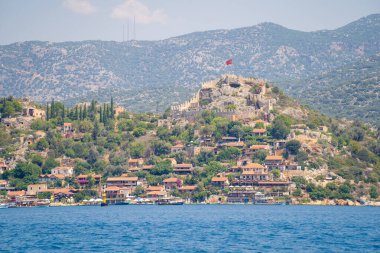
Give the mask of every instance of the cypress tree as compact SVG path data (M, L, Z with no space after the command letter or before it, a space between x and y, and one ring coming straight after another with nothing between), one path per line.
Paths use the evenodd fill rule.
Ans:
M110 112L108 104L105 106L107 106L106 109L106 116L108 120L110 117Z
M65 115L65 107L63 104L62 112L61 117L62 115L62 120L64 123Z
M46 107L46 120L49 120L49 115L50 117L49 110L49 105L47 102Z
M99 131L99 127L97 119L96 121L95 119L94 126L92 133L92 136L93 140L97 140L97 138Z
M82 106L81 104L79 111L79 119L82 120L83 120Z
M111 108L110 109L111 113L111 117L114 118L114 105L113 98L111 95L111 102L110 106Z
M55 116L55 107L54 98L53 98L51 103L51 107L50 112L51 113L50 118L54 118Z
M76 121L77 119L78 121L78 105L76 105L75 108L75 117L74 115Z
M107 120L106 115L106 104L103 104L103 123L106 123Z
M87 117L87 106L85 103L83 113L83 119L86 119Z
M103 121L103 117L102 112L103 114L102 110L102 107L100 107L100 122L103 123L105 123Z

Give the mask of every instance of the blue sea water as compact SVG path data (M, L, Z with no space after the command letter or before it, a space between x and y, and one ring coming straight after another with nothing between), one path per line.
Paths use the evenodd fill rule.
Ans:
M5 209L0 209L0 252L7 252L276 252L380 252L380 208L370 207L308 206L266 206L244 205L189 205L177 206L131 205L100 207L96 206Z

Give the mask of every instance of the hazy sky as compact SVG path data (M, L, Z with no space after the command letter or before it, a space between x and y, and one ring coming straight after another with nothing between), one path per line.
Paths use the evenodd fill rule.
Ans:
M289 28L306 31L311 31L323 29L335 29L361 17L380 12L380 1L374 0L266 0L259 1L250 0L0 0L0 44L7 44L19 41L33 40L54 41L103 40L123 41L123 23L125 27L125 39L127 39L127 24L129 19L130 27L130 39L133 35L133 16L136 21L136 40L157 40L197 31L217 29L228 29L253 25L267 21L276 23Z

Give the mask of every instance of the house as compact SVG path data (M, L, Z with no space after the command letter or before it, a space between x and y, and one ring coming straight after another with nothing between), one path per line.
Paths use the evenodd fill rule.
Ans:
M227 137L222 137L221 143L222 143L237 142L239 140L235 137L225 136Z
M52 183L58 181L63 181L65 178L66 177L60 174L55 175L51 174L41 174L38 181L41 183Z
M158 191L163 192L161 191L165 191L165 187L164 186L160 186L160 185L158 186L149 186L146 188L146 192Z
M71 177L74 173L74 168L72 167L57 167L52 169L51 174L56 175L63 175L65 177Z
M121 176L119 177L109 177L106 182L107 186L108 187L115 186L123 188L135 188L138 184L139 186L138 177L131 177Z
M261 128L259 129L253 129L252 131L252 135L255 136L262 136L266 135L266 129L261 129Z
M269 180L269 178L268 173L264 172L245 171L243 171L240 178L240 185L252 185L248 183L250 182L265 181Z
M7 188L9 184L7 180L0 180L0 190L6 189Z
M22 112L22 116L27 117L32 117L37 118L44 119L46 115L44 110L39 109L32 107L26 107L28 108L23 108Z
M233 167L229 167L227 171L227 172L234 173L240 173L242 170L241 166L231 166Z
M240 141L236 142L232 142L222 143L221 146L227 147L231 147L242 148L246 145L245 144L243 141Z
M266 171L266 169L263 165L256 163L252 163L248 164L242 167L242 172L251 172L262 173Z
M128 171L133 173L134 172L142 171L141 170L141 168L137 167L131 167L133 168L129 168Z
M76 177L76 180L81 187L83 187L88 186L89 182L89 179L92 178L94 179L94 183L95 185L99 185L101 181L101 176L99 175L93 174L91 175L80 175Z
M195 185L186 185L188 186L183 186L179 188L178 189L179 192L182 193L190 193L190 194L194 193L194 192L197 188L197 186Z
M270 149L269 145L265 144L261 145L253 145L249 148L245 150L245 154L247 155L251 155L258 151L259 150L265 150L269 151Z
M144 165L142 168L142 170L148 172L155 168L155 166L153 165Z
M120 114L125 112L126 111L125 108L124 108L120 106L116 106L114 109L114 115L116 119Z
M213 177L211 181L212 185L212 186L217 187L223 189L230 184L229 183L229 182L227 177Z
M69 133L73 133L74 131L72 124L73 123L65 122L64 123L62 128L62 132L66 134Z
M54 196L54 200L60 201L64 198L69 198L73 196L75 192L79 191L71 188L52 188L50 189L43 190L40 192L50 192Z
M193 168L192 164L176 164L174 167L174 168L173 172L177 174L191 174L193 170Z
M31 184L27 186L27 190L26 194L31 196L33 195L37 195L37 193L47 190L47 184Z
M255 192L256 191L250 190L233 190L229 192L227 196L227 202L230 203L245 203L252 202L254 198Z
M171 153L174 153L182 151L184 149L184 145L182 144L178 144L176 145L171 147Z
M275 169L280 169L278 170L284 171L285 169L285 165L282 156L267 156L265 160L265 164L269 171Z
M275 149L281 149L285 148L286 142L288 141L284 140L272 140L268 141L268 144L274 148Z
M273 187L283 187L287 188L292 183L285 181L261 181L256 184L260 187L272 188Z
M165 190L169 191L180 188L182 185L183 181L181 179L177 178L168 178L164 180L163 181L165 188Z
M147 197L152 198L160 198L167 197L167 192L165 191L151 191L146 193Z
M19 191L9 191L7 192L7 196L12 199L16 199L14 198L24 196L26 195L26 191L25 190L21 190Z
M0 174L2 174L6 171L8 170L8 166L6 165L4 161L0 161Z
M110 186L104 189L104 190L106 197L106 203L111 204L115 204L123 202L130 196L130 193L131 189L114 186Z
M136 168L141 168L144 163L144 162L143 158L139 158L137 159L130 159L128 160L128 164L129 168L138 167Z

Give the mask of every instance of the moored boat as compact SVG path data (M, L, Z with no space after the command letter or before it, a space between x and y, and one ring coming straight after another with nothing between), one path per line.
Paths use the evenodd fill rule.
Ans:
M8 208L9 206L9 204L3 203L0 204L0 209Z
M168 197L170 198L161 198L157 200L156 201L155 203L159 205L183 205L185 201L183 199L179 198L172 198Z

